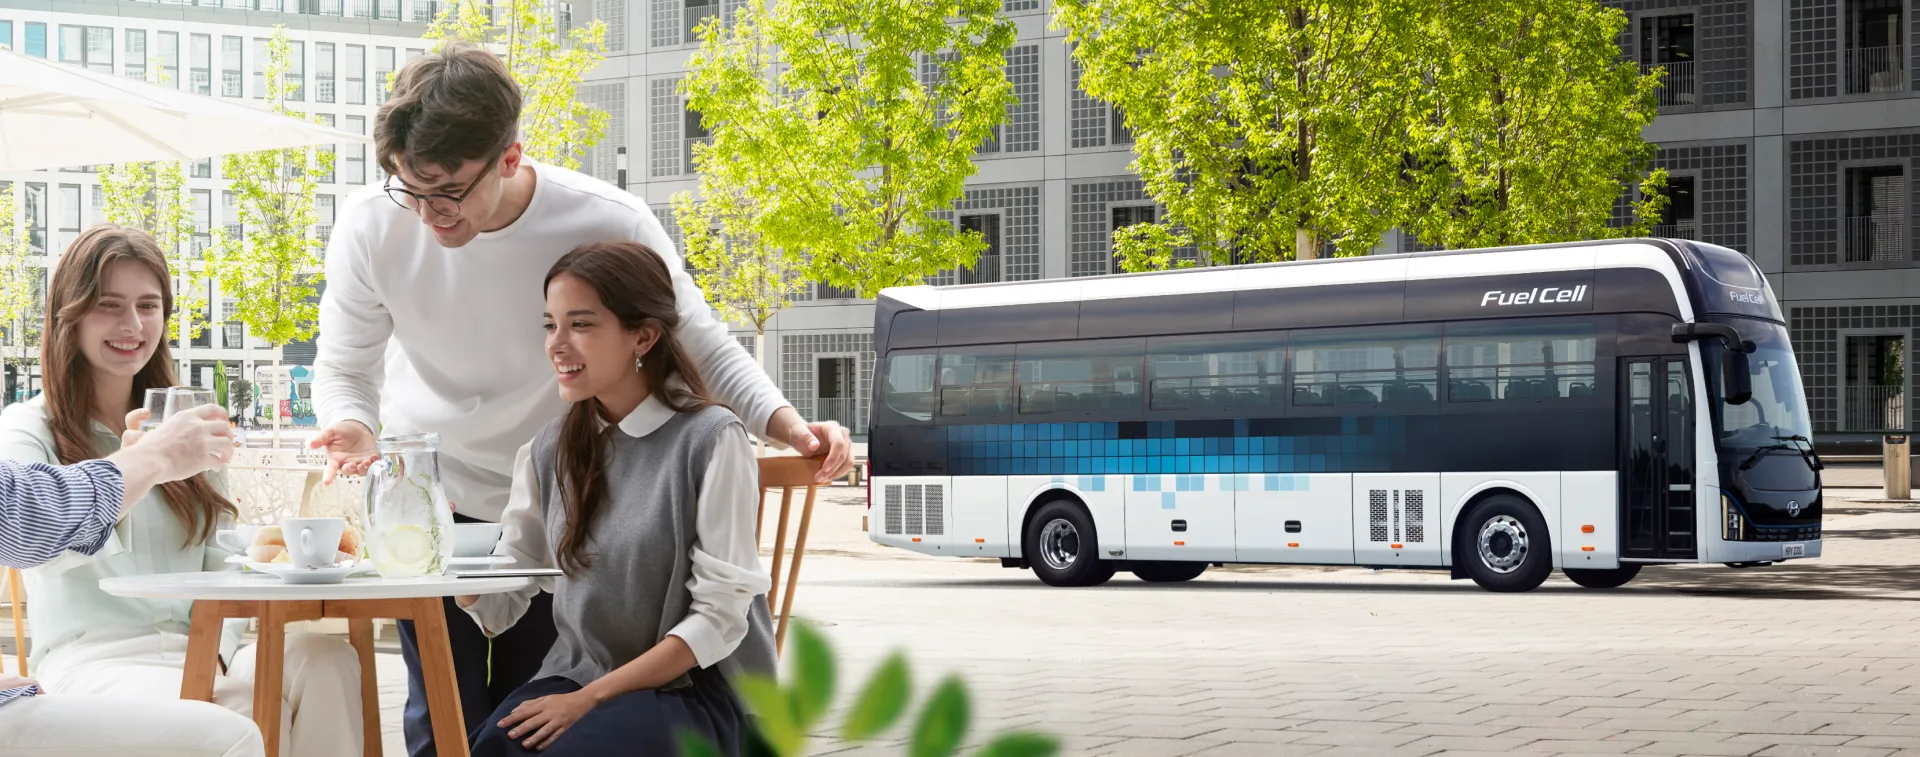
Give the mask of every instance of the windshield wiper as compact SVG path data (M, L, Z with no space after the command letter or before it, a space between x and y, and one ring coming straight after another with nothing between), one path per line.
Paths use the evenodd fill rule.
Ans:
M1767 452L1775 450L1792 450L1808 464L1811 470L1817 471L1825 468L1813 452L1811 441L1802 435L1772 436L1781 442L1803 442L1807 444L1805 450L1793 443L1776 443L1756 448L1737 468L1742 471L1749 470Z

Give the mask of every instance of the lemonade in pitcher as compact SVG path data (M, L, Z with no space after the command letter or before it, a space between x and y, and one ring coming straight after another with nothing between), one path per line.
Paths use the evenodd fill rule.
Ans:
M401 578L441 574L454 553L453 516L438 475L437 452L438 434L417 434L383 439L378 442L379 459L369 467L366 480L365 513L368 555L382 577Z

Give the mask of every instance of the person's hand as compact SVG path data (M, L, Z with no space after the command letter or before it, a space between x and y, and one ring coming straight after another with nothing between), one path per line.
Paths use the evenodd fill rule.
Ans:
M176 412L163 423L146 433L137 429L149 416L145 409L135 410L127 415L128 430L122 433L122 453L116 453L116 463L148 463L156 484L185 479L225 464L233 455L232 431L225 419L225 409L213 403L182 412Z
M456 602L461 608L471 608L479 599L479 595L462 595L454 597Z
M348 420L336 423L326 429L309 443L310 448L327 450L329 464L322 477L322 484L330 485L338 474L359 475L364 474L373 461L378 459L376 440L371 430L360 422Z
M29 687L35 691L44 694L45 692L34 679L12 675L0 674L0 690L9 690L18 688Z
M551 744L582 717L593 709L597 703L583 691L567 694L553 695L523 702L499 723L500 727L508 729L508 738L523 739L522 744L526 749L542 750Z
M788 443L807 457L825 457L816 476L817 483L826 484L847 474L853 468L851 436L847 429L833 421L794 424L790 427Z

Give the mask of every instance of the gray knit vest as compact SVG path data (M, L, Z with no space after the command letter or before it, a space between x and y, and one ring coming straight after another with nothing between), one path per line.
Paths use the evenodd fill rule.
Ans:
M557 580L552 610L558 635L535 680L558 675L584 686L633 660L666 638L668 632L688 615L692 599L689 590L698 496L717 436L723 433L742 433L740 420L724 407L712 406L690 413L678 413L652 433L636 439L609 425L600 435L606 447L607 498L590 525L586 550L593 562L583 572ZM731 680L744 673L773 677L777 665L771 619L764 594L749 603L748 633L737 649L716 667ZM555 470L555 454L563 419L557 419L545 425L534 441L532 455L541 492L549 546L556 555L567 526L567 514ZM664 689L687 684L684 675Z

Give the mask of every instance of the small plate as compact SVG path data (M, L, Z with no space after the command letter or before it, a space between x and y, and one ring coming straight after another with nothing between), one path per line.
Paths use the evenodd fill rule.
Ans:
M277 576L289 584L337 584L350 576L371 570L371 565L354 565L314 569L297 568L287 564L249 562L244 563L252 570Z
M511 556L497 555L474 557L452 557L447 560L448 566L491 566L510 565L515 561Z

